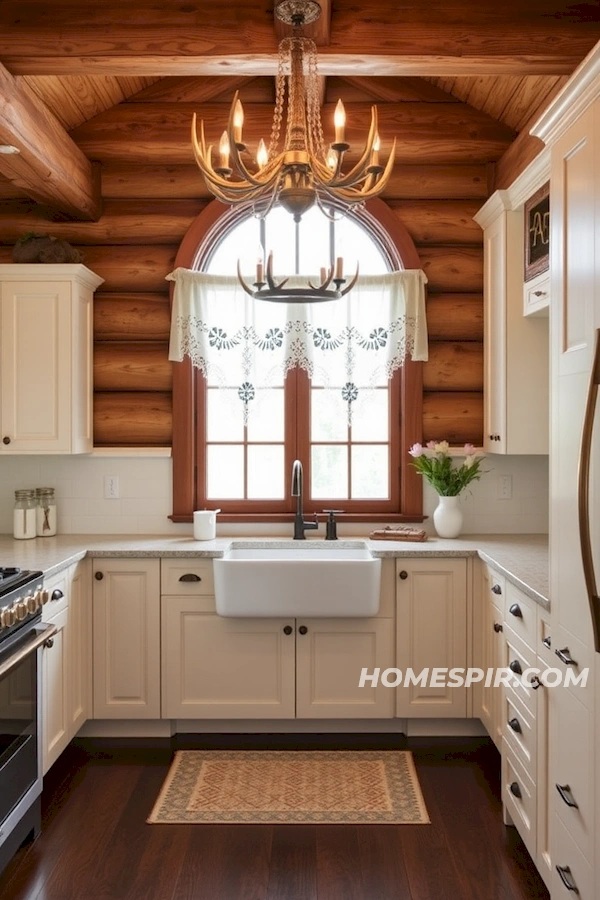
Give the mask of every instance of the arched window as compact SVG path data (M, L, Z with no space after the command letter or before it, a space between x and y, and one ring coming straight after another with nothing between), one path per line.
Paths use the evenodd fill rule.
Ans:
M309 514L333 507L343 510L346 520L414 520L422 517L422 486L416 474L408 464L407 447L420 439L422 411L421 363L407 362L390 377L358 385L360 397L348 417L348 388L341 371L319 367L310 375L297 367L286 373L263 373L252 386L252 418L243 418L239 379L222 371L216 376L193 369L188 360L174 364L173 520L188 521L194 508L221 507L224 521L281 521L292 517L295 503L289 492L293 459L300 459L304 467L304 511ZM242 270L252 282L258 256L273 251L276 275L313 275L343 256L346 276L351 276L357 262L362 275L379 275L402 268L420 268L414 244L395 216L382 201L373 201L364 209L333 222L316 209L309 211L298 225L285 211L275 207L263 221L214 201L204 210L184 237L175 265L216 275L233 275L239 258ZM274 321L284 312L274 304L263 304Z

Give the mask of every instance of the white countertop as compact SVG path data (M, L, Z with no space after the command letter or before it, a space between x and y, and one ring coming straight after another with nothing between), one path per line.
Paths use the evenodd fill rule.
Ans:
M26 569L41 569L47 577L54 574L88 555L92 557L220 557L233 540L238 541L247 539L226 537L208 541L197 541L192 538L154 535L65 535L27 540L15 540L8 534L0 537L0 558L4 566L14 565ZM440 556L445 557L462 557L478 555L543 607L549 610L548 534L524 535L466 535L452 540L430 537L426 542L366 541L373 555L383 558ZM282 538L247 538L254 545L284 540ZM338 541L340 548L351 537ZM329 544L314 538L311 543Z

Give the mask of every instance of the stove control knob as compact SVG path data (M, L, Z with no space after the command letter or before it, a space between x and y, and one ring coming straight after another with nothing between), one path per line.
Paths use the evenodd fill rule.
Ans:
M15 619L14 613L12 609L6 606L0 613L0 627L4 628L8 628L14 625Z
M22 621L27 617L28 613L27 603L23 600L19 600L13 607L17 620Z
M44 589L40 591L39 590L40 598L40 605L44 605L48 603L50 595L48 590Z
M28 612L32 614L36 612L38 608L38 603L37 594L33 595L28 595L24 600L25 604L26 602Z

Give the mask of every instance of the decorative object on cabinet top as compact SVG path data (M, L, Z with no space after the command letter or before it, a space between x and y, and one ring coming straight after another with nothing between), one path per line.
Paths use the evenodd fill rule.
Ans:
M60 264L69 263L81 263L84 258L82 253L77 249L73 247L66 241L47 234L29 232L19 238L12 249L12 260L16 263L56 263Z
M550 231L549 182L547 182L524 203L524 235L525 239L524 268L524 278L526 282L549 269L549 237Z

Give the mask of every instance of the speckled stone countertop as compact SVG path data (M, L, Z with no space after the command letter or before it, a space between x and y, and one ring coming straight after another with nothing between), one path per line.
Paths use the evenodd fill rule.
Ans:
M232 543L258 546L288 545L291 541L278 538L252 538L246 539L225 537L210 541L197 541L192 538L148 535L62 535L50 538L39 538L23 541L0 535L0 559L2 565L43 570L46 576L51 576L88 555L92 557L220 557ZM467 535L452 540L433 537L422 543L391 541L366 541L373 555L384 558L405 557L464 557L477 555L494 568L546 609L550 609L548 559L548 535ZM315 539L309 543L331 549L331 542ZM350 538L337 541L338 548L352 542Z

